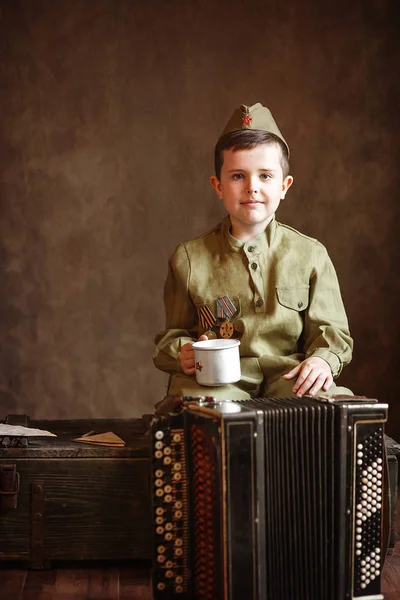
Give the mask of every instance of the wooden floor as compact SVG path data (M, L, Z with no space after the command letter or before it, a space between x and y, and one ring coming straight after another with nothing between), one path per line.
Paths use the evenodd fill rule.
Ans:
M29 571L19 568L15 565L0 569L0 598L6 600L135 600L152 600L150 584L150 567L147 563L133 566L121 565L111 565L106 568L96 568L92 566L70 565L56 568L46 571ZM398 542L392 554L387 557L382 578L382 590L386 600L400 600L400 542Z
M392 554L387 556L382 575L381 591L385 596L385 600L400 600L400 542L397 542Z
M0 571L0 600L116 600L152 600L150 581L150 563L141 563L132 565L120 564L113 564L106 567L98 565L89 565L71 564L43 571L34 571L18 568L18 565L6 568L4 562Z
M11 565L3 563L0 573L0 600L152 600L149 563L131 564L113 564L106 567L79 564L58 566L50 570L42 571L28 571L17 565ZM382 592L386 600L400 600L400 540L396 545L392 554L387 556L382 577Z

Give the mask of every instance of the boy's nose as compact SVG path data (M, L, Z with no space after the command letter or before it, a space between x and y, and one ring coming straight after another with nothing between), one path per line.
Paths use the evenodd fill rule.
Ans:
M248 181L248 186L247 193L250 194L257 193L258 189L257 181L253 178L250 178L252 179Z

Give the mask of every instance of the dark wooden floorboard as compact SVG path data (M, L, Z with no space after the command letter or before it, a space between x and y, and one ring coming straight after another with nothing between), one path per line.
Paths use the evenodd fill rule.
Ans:
M57 574L57 570L52 569L47 571L27 571L27 573L22 595L21 596L21 600L52 600L52 595L54 591Z
M120 575L119 579L120 583L120 593L119 600L131 600L135 597L135 600L151 600L152 598L150 583L150 569L146 568L136 569L137 570L125 569L120 570Z
M0 598L18 598L22 591L25 583L26 575L26 570L4 569L0 571Z
M88 600L119 600L120 597L119 592L119 572L118 568L109 568L111 569L93 570L89 573L87 596Z

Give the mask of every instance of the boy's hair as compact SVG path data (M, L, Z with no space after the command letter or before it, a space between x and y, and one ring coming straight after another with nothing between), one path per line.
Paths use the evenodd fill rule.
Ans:
M239 150L252 149L263 144L275 144L280 148L281 156L280 162L284 179L289 175L289 162L288 151L281 139L272 133L262 130L249 130L240 130L231 132L224 135L219 139L215 147L215 152L214 163L216 176L220 181L221 170L223 163L223 153L226 149L235 151Z

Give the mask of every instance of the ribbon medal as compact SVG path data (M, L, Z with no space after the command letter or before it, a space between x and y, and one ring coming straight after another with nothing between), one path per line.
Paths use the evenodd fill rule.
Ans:
M201 327L205 329L205 332L209 339L217 336L211 330L216 321L216 317L208 306L204 305L198 309L198 314Z
M217 299L217 311L218 317L225 320L220 326L220 334L222 338L231 338L234 332L234 327L233 323L229 319L238 311L228 296L224 296Z

